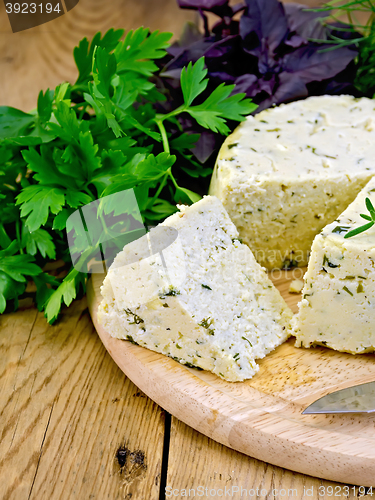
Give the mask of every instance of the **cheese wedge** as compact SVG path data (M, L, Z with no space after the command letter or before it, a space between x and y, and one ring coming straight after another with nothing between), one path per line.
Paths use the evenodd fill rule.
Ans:
M101 288L102 300L98 312L98 318L110 335L122 339L127 339L152 350L169 356L183 364L208 370L229 381L241 381L252 377L259 370L255 360L261 358L287 339L290 334L290 324L292 313L268 277L264 269L257 263L248 247L240 242L237 231L220 201L213 196L208 196L191 206L179 206L180 212L172 215L144 237L125 247L118 255L110 268Z
M266 110L254 116L249 116L225 141L220 151L212 178L209 193L220 199L238 230L243 242L249 245L259 263L269 269L276 268L306 265L314 236L327 224L333 221L347 207L375 173L375 101L365 98L357 99L346 95L313 97Z
M365 202L367 196L375 206L375 177L360 193L352 204L332 223L326 226L321 233L315 237L302 294L303 299L299 305L299 312L296 318L295 334L297 347L309 347L313 345L324 345L333 349L355 354L375 351L375 226L362 233L346 239L344 237L347 232L368 223L359 215L368 213Z

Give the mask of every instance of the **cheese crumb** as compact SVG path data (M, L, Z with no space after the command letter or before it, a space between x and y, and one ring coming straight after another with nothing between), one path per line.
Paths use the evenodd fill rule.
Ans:
M289 293L300 293L304 285L304 283L302 280L298 280L298 279L292 281L289 286Z

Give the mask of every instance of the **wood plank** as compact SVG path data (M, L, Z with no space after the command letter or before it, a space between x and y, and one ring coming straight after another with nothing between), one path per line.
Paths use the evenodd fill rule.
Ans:
M113 0L106 2L99 0L80 0L77 6L64 15L46 24L17 33L12 33L3 2L0 2L0 80L1 99L0 105L14 106L27 111L36 107L37 97L40 90L54 87L64 81L74 82L77 74L73 56L73 49L84 36L91 38L98 31L104 32L111 28L135 29L140 26L179 33L186 21L194 19L195 13L179 9L176 0L163 0L162 5L157 5L154 0Z
M298 268L295 268L291 270L276 269L269 272L269 276L274 284L278 289L287 304L295 314L298 312L298 303L301 298L301 294L291 293L289 292L289 288L292 281L297 280L303 280L303 277L308 267L302 267Z
M1 417L0 466L1 498L22 500L28 498L78 499L129 498L133 500L158 499L164 436L164 412L140 391L117 367L105 350L94 330L87 309L86 299L82 299L63 311L62 318L55 326L48 326L44 317L33 308L0 317L1 359L1 372L0 413Z
M198 493L198 486L206 487L203 498L225 497L227 491L227 498L256 498L260 500L284 500L288 499L301 500L308 498L312 500L327 500L335 497L351 499L364 498L369 499L373 496L364 494L366 489L348 485L344 490L344 484L319 479L289 471L279 467L275 467L232 450L199 433L172 416L168 473L166 487L167 494L173 490L179 491L179 496L184 496L183 490L191 491L191 498L195 489ZM177 494L170 498L178 498Z

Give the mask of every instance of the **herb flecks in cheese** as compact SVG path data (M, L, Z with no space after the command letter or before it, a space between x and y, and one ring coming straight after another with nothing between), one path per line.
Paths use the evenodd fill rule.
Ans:
M252 377L259 370L255 360L261 358L287 339L290 334L291 312L265 272L255 260L249 248L239 241L237 231L220 201L211 195L189 207L179 206L180 212L166 219L158 228L175 228L179 236L160 254L145 253L148 235L126 246L117 256L109 270L101 289L103 299L98 309L98 318L108 332L117 338L128 339L152 350L169 356L183 364L208 370L229 381L241 381Z
M336 350L355 354L375 351L375 226L347 240L344 235L362 223L361 214L364 210L366 196L375 204L375 177L365 187L358 195L354 202L339 216L338 220L326 226L314 240L303 291L295 326L296 347L308 347L321 344Z
M318 96L263 111L257 115L248 117L226 140L221 148L211 182L210 194L217 196L223 203L244 242L251 247L258 262L269 269L306 265L314 236L327 224L333 222L342 211L347 207L375 173L375 102L366 98L356 99L350 96Z

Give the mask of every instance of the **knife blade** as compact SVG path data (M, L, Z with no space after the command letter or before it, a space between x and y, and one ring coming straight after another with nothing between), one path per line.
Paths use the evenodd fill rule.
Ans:
M324 396L320 398L308 406L301 414L320 414L343 413L368 413L375 412L375 381L373 381L339 390Z

